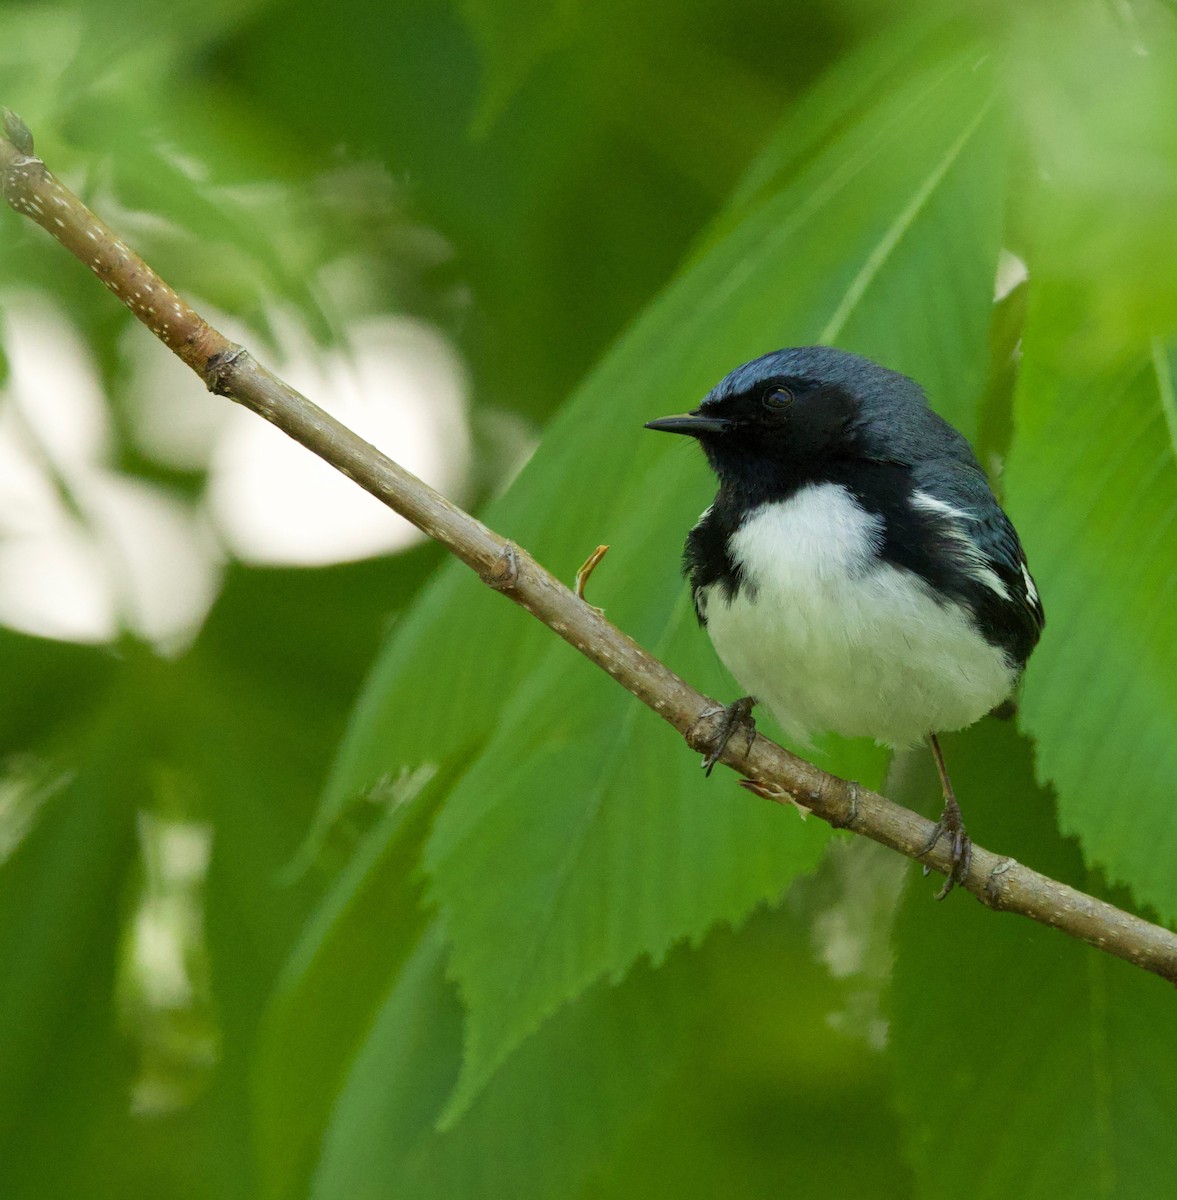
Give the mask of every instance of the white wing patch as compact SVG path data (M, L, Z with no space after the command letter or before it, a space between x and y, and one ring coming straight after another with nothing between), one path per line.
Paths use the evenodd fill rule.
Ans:
M1025 563L1021 564L1021 571L1026 590L1026 594L1032 606L1037 609L1041 608L1039 596L1034 582L1029 572Z
M988 563L986 557L965 530L962 523L977 521L971 515L922 491L915 491L910 502L913 508L934 514L938 517L941 530L960 552L961 566L974 581L982 584L1006 601L1012 600L1008 588ZM1023 567L1030 595L1036 599L1032 582Z

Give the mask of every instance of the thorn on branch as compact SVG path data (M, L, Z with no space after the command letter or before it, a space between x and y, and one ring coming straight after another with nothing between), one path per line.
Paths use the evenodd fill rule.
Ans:
M575 593L579 599L585 600L584 590L589 578L610 547L603 544L597 547L576 572L575 581ZM603 615L603 610L595 606L589 605L598 615Z

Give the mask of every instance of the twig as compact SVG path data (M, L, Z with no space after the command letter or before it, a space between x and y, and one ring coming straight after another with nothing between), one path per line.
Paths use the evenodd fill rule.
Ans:
M585 600L585 588L590 577L609 549L608 545L601 544L597 547L576 572L574 584L575 595L581 600ZM596 609L599 613L604 610Z
M23 123L5 110L5 137L0 137L0 180L7 203L39 224L83 262L162 341L203 379L207 387L264 417L446 547L493 588L504 593L563 638L674 727L697 752L709 749L710 715L720 707L687 684L521 550L450 502L258 364L249 353L217 332L34 157L32 139ZM1177 983L1177 935L974 844L971 867L962 885L988 907L1026 916ZM947 845L924 854L935 827L931 821L851 782L827 774L758 734L745 750L745 739L732 739L719 760L752 781L755 793L776 802L796 804L832 825L859 833L946 874L952 865Z

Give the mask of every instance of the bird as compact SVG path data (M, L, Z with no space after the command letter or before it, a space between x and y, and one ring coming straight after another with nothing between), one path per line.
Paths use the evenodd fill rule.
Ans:
M821 733L867 737L894 749L929 743L940 777L945 806L922 856L948 836L951 866L938 899L967 877L973 849L936 735L968 727L1012 697L1045 624L1044 610L1021 543L965 437L933 410L918 382L865 357L834 347L815 345L775 350L733 369L690 412L649 421L647 429L689 436L699 443L718 481L718 493L687 536L682 560L696 615L723 663L747 695L728 707L705 766L708 773L736 728L750 725L752 704L766 708L786 735L805 748Z

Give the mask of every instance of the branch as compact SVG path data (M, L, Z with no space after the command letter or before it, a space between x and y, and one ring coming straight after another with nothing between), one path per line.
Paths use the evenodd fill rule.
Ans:
M5 199L18 212L33 219L91 269L142 323L202 378L209 390L251 409L347 476L461 559L488 585L526 609L675 728L694 750L708 750L718 705L688 685L519 548L450 502L258 364L246 350L222 337L34 156L31 136L21 120L4 109L5 136L0 137L0 181ZM974 844L970 870L962 885L990 909L1019 913L1177 983L1177 935ZM719 760L745 777L754 792L775 802L799 804L833 826L861 834L945 874L951 866L946 839L925 854L934 826L928 819L854 783L827 774L758 734L746 749L744 738L733 738Z

